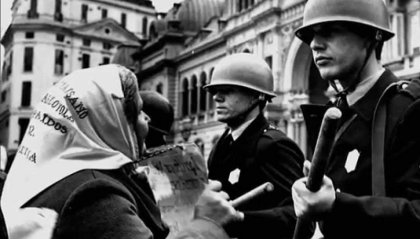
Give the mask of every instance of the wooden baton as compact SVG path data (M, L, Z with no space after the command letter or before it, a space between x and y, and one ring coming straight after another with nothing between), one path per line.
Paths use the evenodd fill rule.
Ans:
M231 201L231 205L235 208L236 208L253 199L264 193L273 191L274 189L274 187L272 183L268 182L265 183L257 187L235 199Z
M341 112L337 107L333 107L328 109L325 113L322 121L320 130L318 136L317 141L312 159L307 181L306 186L310 191L315 192L319 190L322 184L323 178L324 177L326 164L329 158L333 147L335 135L337 127L338 121L341 117ZM308 229L310 225L311 221L298 217L294 232L293 239L304 239L311 238L312 235L310 234Z

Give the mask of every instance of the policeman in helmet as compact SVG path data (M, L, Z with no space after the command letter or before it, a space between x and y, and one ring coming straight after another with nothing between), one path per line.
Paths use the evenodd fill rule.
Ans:
M293 233L295 219L291 197L291 187L293 182L302 176L302 168L304 157L298 146L282 132L269 125L263 114L266 103L274 97L273 88L273 78L271 70L264 60L256 55L245 53L240 53L227 56L216 65L210 83L203 87L213 95L215 103L217 120L226 124L227 128L211 152L208 160L209 178L221 182L223 190L233 199L266 182L271 182L274 186L274 191L263 195L240 207L243 212L241 219L226 228L232 238L290 238Z
M143 101L143 111L151 118L148 124L149 130L146 139L145 143L148 149L149 148L160 146L166 144L166 136L170 133L171 129L174 119L174 112L173 107L170 103L165 97L158 93L154 91L140 91L140 94Z
M307 178L303 178L294 183L292 190L296 216L319 220L325 238L419 238L420 214L420 148L419 103L413 104L420 91L419 84L410 84L406 87L392 84L398 81L397 77L381 65L380 59L383 43L393 37L394 33L389 29L387 8L382 0L308 0L304 10L303 24L296 32L296 36L311 47L314 61L323 79L328 81L337 89L338 97L337 105L343 112L335 138L335 143L326 167L326 175L320 190L316 192L310 192L305 185ZM334 82L337 78L343 90L338 90Z

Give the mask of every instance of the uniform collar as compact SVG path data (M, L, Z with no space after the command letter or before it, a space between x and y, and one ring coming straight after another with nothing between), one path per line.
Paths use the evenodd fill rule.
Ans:
M365 95L356 102L351 107L357 114L367 121L369 121L372 119L376 105L380 97L386 88L392 83L398 81L397 77L388 70L385 70L384 72L370 89L366 93Z
M242 135L242 134L245 130L257 117L256 115L255 117L254 117L240 125L237 129L233 130L229 128L229 134L230 132L234 141Z
M357 101L361 99L375 84L382 74L383 74L385 70L383 67L382 69L378 71L372 75L364 79L360 82L357 85L355 90L347 94L346 98L349 105L350 106L354 105Z

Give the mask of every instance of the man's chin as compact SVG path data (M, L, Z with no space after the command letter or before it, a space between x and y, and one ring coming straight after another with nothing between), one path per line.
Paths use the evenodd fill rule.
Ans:
M229 118L223 115L216 115L217 122L218 121L223 123L227 123L229 120Z
M319 68L318 68L321 78L325 80L331 81L342 78L342 73L340 73L340 71L334 68L328 67L321 67Z

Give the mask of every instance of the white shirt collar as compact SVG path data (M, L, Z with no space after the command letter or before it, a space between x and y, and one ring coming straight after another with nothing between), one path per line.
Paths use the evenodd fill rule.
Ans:
M347 94L346 98L349 106L353 105L365 95L373 86L384 72L386 70L383 68L374 74L364 79L360 82L357 85L355 90L354 91Z

